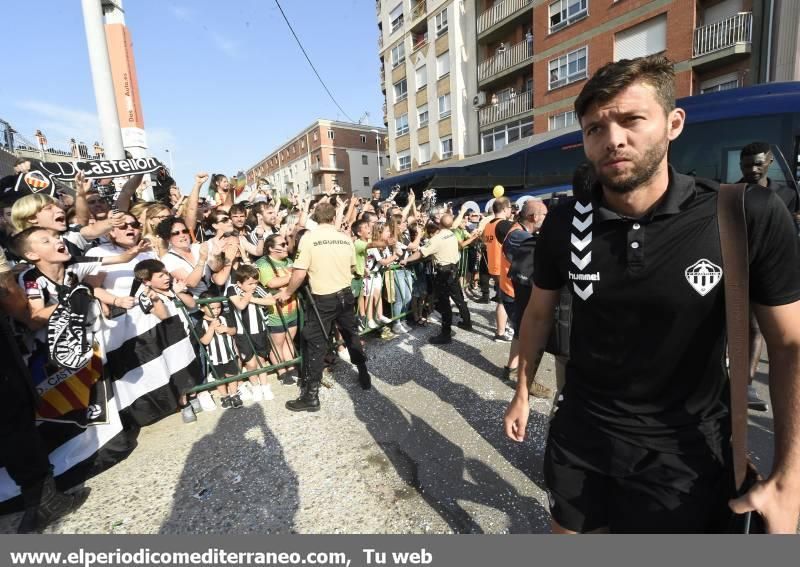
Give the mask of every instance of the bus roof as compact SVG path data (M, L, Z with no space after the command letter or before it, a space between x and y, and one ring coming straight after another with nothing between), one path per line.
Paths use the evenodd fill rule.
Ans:
M687 115L687 124L699 123L730 118L800 112L800 81L791 82L769 83L686 97L676 100L677 106L684 109ZM557 135L551 132L534 135L497 151L469 157L454 163L446 163L383 179L372 187L384 190L396 185L407 186L424 183L435 175L455 175L464 167L512 157L524 153L582 143L579 130L575 130Z

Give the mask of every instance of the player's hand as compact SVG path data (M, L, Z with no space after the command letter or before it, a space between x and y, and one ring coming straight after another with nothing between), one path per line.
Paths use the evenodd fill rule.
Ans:
M286 288L283 288L276 294L273 297L277 303L281 303L281 304L289 302L291 296L288 294Z
M796 534L800 509L800 490L796 481L792 484L779 481L771 477L766 480L757 482L747 493L740 497L729 501L730 508L737 514L743 514L749 512L757 512L762 516L765 522L767 532L773 534Z
M195 175L195 180L196 184L202 185L204 183L208 180L209 176L209 174L205 172L200 172Z
M199 262L204 264L207 260L209 255L208 242L203 242L205 243L202 243L199 249Z
M173 292L177 294L180 293L184 293L188 289L185 283L181 280L175 280L172 284L172 288Z
M528 400L515 395L507 408L504 419L504 429L505 433L511 440L519 442L524 441L527 424L530 410Z

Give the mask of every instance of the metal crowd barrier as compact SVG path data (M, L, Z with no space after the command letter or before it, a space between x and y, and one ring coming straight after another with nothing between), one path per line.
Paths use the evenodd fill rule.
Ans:
M266 331L270 351L266 354L256 350L250 334L245 331L244 335L252 350L268 361L272 353L279 362L275 364L268 364L252 370L244 370L238 353L228 352L236 362L238 372L235 376L227 377L220 377L217 373L209 358L204 345L200 341L194 326L190 324L190 333L197 345L205 367L208 371L204 373L204 379L207 379L209 373L213 376L214 380L204 382L188 391L194 393L212 389L220 385L238 381L266 372L273 373L278 370L296 366L301 369L303 360L301 349L297 347L294 341L290 341L293 357L285 361L275 345L270 332ZM215 297L195 300L198 306L214 303L221 303L229 308L234 316L237 323L242 324L242 316L238 309L230 302L228 297ZM305 321L304 312L301 302L298 300L298 311L297 334L301 334ZM282 322L283 332L288 333L289 328L280 306L276 304L276 309ZM265 309L260 307L257 310L259 318L264 321L266 317ZM189 321L194 321L194 318L190 316L184 305L179 306Z

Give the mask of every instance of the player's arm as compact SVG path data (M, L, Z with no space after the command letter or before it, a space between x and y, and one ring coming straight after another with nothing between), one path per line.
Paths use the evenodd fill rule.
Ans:
M764 482L760 482L744 496L734 501L731 507L738 513L754 510L759 511L766 520L767 528L770 533L796 533L800 508L800 327L797 323L800 319L800 300L786 305L774 306L753 305L754 310L769 353L769 386L774 415L774 460L772 472Z
M544 354L548 338L552 327L555 309L560 297L560 290L550 290L539 288L534 285L532 294L523 316L520 327L518 376L516 392L505 414L504 427L506 435L513 440L520 442L524 440L529 413L529 392Z

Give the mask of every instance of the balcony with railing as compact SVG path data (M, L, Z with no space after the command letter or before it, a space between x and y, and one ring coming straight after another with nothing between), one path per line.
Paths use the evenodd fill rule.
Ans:
M741 12L723 20L699 27L694 30L693 58L706 58L710 61L731 55L749 53L751 48L752 34L752 12Z
M332 172L341 172L345 170L337 166L337 164L326 165L318 161L314 161L311 166L311 172L315 174L317 173Z
M533 0L504 0L498 3L493 6L479 15L477 25L479 35L498 24L523 12L532 10L532 4Z
M498 52L493 56L485 60L478 65L478 78L479 82L485 81L491 78L496 77L532 61L533 59L533 42L525 39L520 42L504 49L502 52Z
M414 6L411 11L410 16L410 21L412 30L416 24L419 23L420 19L424 19L427 13L427 4L426 0L419 0Z
M412 34L412 52L417 50L425 46L428 42L428 32L427 31L417 34Z
M506 101L493 104L489 103L484 107L479 110L479 122L480 126L491 124L523 114L532 110L532 91L526 91L517 94Z

